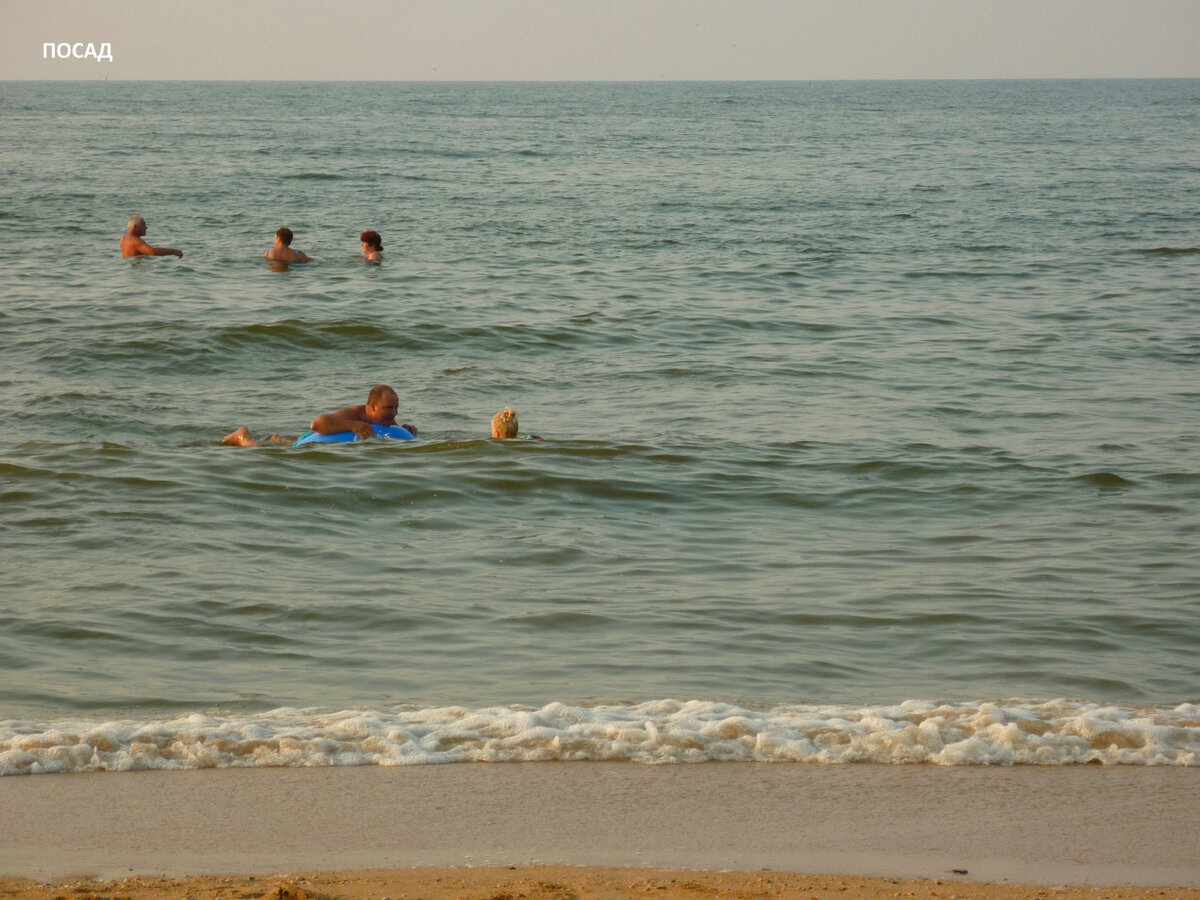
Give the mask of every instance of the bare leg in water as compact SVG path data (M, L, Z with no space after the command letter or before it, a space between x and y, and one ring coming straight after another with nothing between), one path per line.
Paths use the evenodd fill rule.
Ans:
M289 439L275 433L263 439L261 443L254 440L248 428L243 426L228 434L220 441L221 445L248 447L257 447L265 444L274 445L285 445L293 442Z

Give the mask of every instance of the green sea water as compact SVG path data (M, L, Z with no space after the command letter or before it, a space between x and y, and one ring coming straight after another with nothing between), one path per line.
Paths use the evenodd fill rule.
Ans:
M605 84L0 83L0 413L0 767L28 772L29 737L119 720L172 738L203 720L284 731L323 716L390 717L397 710L535 710L617 726L628 709L661 724L692 702L721 720L802 706L823 723L912 700L928 719L949 702L970 716L1041 717L1047 700L1084 710L1119 708L1176 761L1200 765L1200 467L1200 229L1200 80ZM417 442L252 450L217 446L234 427L295 436L318 413L359 402L376 382L394 385ZM117 242L131 214L146 216L151 244L183 249L183 259L120 260ZM315 262L279 271L260 258L282 224ZM491 441L488 422L505 405L545 442ZM383 264L358 259L360 231L383 235ZM545 726L500 716L514 735Z

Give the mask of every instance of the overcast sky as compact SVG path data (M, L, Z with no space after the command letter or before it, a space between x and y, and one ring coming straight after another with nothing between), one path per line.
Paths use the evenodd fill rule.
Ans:
M759 80L1080 77L1200 77L1200 0L389 0L161 0L157 2L115 2L111 0L0 0L0 79L493 80ZM111 44L113 61L45 59L43 43Z

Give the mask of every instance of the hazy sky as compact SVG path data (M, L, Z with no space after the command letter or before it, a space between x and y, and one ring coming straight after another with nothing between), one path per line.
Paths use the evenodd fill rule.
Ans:
M1200 0L390 0L166 0L140 3L109 0L0 0L0 79L539 80L1009 78L1036 77L1200 77ZM43 43L112 44L113 61L43 59Z

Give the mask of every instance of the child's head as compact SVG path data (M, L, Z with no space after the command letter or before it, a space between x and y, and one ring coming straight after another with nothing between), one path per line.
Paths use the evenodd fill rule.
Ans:
M515 438L518 434L518 424L516 412L511 408L506 408L494 416L492 420L492 438Z

